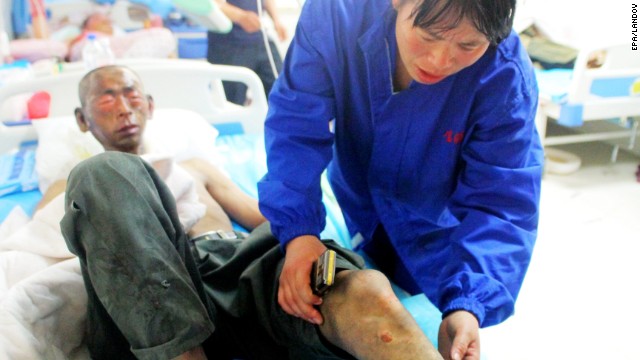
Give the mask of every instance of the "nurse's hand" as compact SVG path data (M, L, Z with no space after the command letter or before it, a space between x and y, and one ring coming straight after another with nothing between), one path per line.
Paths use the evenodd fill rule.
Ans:
M313 294L311 287L311 273L312 265L317 259L327 248L316 236L306 235L294 239L286 245L286 253L285 260L279 281L278 302L285 312L291 315L298 317L315 324L322 324L323 319L320 313L314 306L322 304L322 298Z
M455 311L447 315L443 320L440 326L438 337L438 345L439 351L445 360L480 360L480 354L479 324L476 317L471 312L461 310Z

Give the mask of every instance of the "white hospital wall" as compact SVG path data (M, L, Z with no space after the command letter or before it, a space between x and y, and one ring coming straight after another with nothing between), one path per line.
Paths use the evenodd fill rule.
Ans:
M532 21L554 41L577 49L609 44L631 43L631 15L632 3L640 4L638 0L610 0L606 1L584 0L518 0L516 15L516 25L525 24Z

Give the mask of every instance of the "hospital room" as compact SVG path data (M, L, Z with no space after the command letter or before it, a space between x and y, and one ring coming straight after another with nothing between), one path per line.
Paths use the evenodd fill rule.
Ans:
M413 0L357 0L45 0L0 0L0 359L91 359L87 304L98 297L85 283L88 251L80 261L63 229L66 220L64 192L71 170L110 149L87 111L99 111L87 105L97 80L81 86L84 75L103 66L122 65L125 69L103 73L137 79L122 92L139 91L152 97L117 96L124 102L143 104L144 136L134 150L171 160L171 169L199 161L203 169L214 169L254 208L269 221L284 260L309 230L284 228L313 212L319 227L314 239L329 239L346 253L361 255L366 267L390 273L390 288L419 337L449 360L465 331L477 337L465 345L467 360L639 359L640 313L637 309L640 239L640 65L639 2L632 0L597 2L573 0L517 0L507 33L491 44L491 27L478 27L482 16L466 17L439 33L419 28L409 21L389 27L405 10L408 17L433 16L433 12L407 10ZM435 74L395 61L395 56L418 56L416 41L467 62L448 74ZM205 183L205 188L226 214L230 229L211 231L218 240L252 239L254 229ZM404 354L364 356L364 341L340 349L319 330L313 333L334 358L401 359L441 358ZM328 281L329 294L339 294L344 267L337 274L305 277L310 297L314 281ZM446 298L456 291L472 293L475 285L491 305L472 310L468 303L486 300ZM451 113L450 124L404 126L412 119L438 120ZM441 13L482 1L423 0L430 4L451 3ZM312 326L274 296L270 304ZM397 72L381 81L373 81L376 68ZM515 67L522 76L481 73ZM175 196L185 235L192 236L184 222L180 196ZM423 285L411 271L431 270ZM460 314L473 325L470 330L451 319ZM194 258L201 256L195 242L199 235L188 240ZM379 117L398 110L393 126ZM208 213L194 206L188 216L206 217ZM377 45L374 35L392 37L392 41ZM158 176L164 176L167 162L158 161ZM383 333L375 346L390 346ZM327 260L320 271L335 266L335 260ZM441 108L420 114L422 105ZM502 98L509 110L490 102ZM364 326L347 326L344 331L360 331ZM439 14L422 22L438 24ZM404 236L419 239L410 243L396 239ZM463 283L452 291L446 281ZM116 81L101 74L100 84ZM349 25L362 20L364 31ZM386 241L375 253L372 243ZM323 18L321 11L341 12ZM421 133L443 131L433 138ZM196 197L196 187L183 190ZM337 49L352 40L358 45ZM453 119L466 110L465 120ZM330 115L313 122L313 115Z

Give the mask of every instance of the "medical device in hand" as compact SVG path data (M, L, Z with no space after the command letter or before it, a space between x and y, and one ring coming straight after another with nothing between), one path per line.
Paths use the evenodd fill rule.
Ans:
M332 250L326 250L316 261L313 265L311 275L311 282L313 291L315 294L320 296L324 294L335 281L335 273L336 253Z

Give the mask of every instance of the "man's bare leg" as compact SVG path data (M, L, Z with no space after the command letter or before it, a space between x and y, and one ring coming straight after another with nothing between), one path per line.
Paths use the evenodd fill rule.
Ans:
M332 343L348 352L360 360L402 360L409 359L442 360L441 356L410 314L404 307L394 293L388 280L384 274L375 270L347 270L337 274L335 286L324 297L320 310L324 318L324 323L320 327L321 333Z

